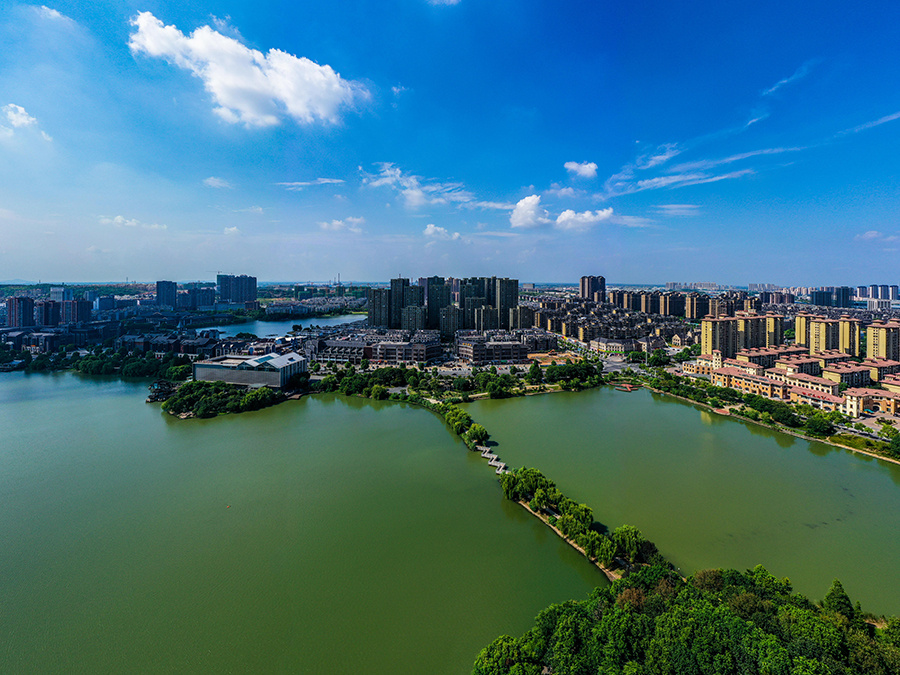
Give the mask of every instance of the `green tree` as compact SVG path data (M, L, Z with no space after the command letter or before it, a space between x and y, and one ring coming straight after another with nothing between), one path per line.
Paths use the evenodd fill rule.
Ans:
M627 559L632 562L636 561L639 550L644 540L642 533L636 527L629 525L622 525L614 530L612 534L612 538L619 552Z
M852 620L855 614L853 606L840 581L836 578L832 584L822 603L825 609L841 614Z
M816 413L808 417L805 426L806 430L812 434L820 436L830 436L834 431L834 426L830 420L820 413Z
M529 384L541 384L543 381L543 372L539 364L535 361L531 365L527 374L526 379Z
M483 425L476 423L469 428L468 435L471 440L477 443L482 444L491 436Z

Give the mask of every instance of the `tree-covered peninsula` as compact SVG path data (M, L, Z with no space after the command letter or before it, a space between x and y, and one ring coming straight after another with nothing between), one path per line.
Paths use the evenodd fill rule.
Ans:
M532 628L518 638L502 635L481 651L474 664L473 675L611 675L646 675L819 675L900 673L900 619L894 618L877 625L852 603L838 580L820 604L794 592L789 579L779 580L761 566L743 573L733 570L703 570L685 580L670 569L659 565L646 567L605 587L595 589L586 600L554 604L539 613Z

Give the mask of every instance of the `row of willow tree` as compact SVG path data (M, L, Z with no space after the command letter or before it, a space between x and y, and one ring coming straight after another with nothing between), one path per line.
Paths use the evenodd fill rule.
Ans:
M608 533L594 521L592 509L584 504L580 504L565 495L537 469L524 467L501 476L501 487L507 499L528 504L534 512L547 517L549 523L582 549L587 557L605 567L612 567L615 563L627 569L635 565L653 564L671 568L671 564L661 555L653 543L645 539L638 529L630 525L623 525Z

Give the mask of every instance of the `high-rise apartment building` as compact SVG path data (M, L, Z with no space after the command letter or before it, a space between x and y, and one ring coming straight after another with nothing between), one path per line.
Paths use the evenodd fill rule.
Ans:
M605 298L606 288L605 278L602 276L583 276L580 280L580 298L593 301L595 293L601 293L601 297Z
M861 337L862 323L859 319L854 319L848 316L842 316L839 320L839 341L838 350L853 357L859 357L861 353Z
M59 326L61 319L61 303L53 300L41 301L36 303L36 309L37 325L48 327Z
M425 329L426 315L425 307L410 305L402 308L401 313L401 319L400 328L405 331L417 331Z
M737 351L737 323L733 318L704 318L701 322L701 350L703 354L710 354L714 351L719 351L724 358L734 358Z
M173 309L177 307L177 286L176 282L170 281L156 281L156 304L160 306L172 307Z
M404 306L404 290L410 287L409 279L403 278L397 278L390 281L391 300L390 325L391 328L400 328L401 324L401 313Z
M440 323L440 310L450 305L450 288L445 282L443 277L434 276L427 278L426 293L426 303L427 309L426 328L431 329L439 329Z
M92 303L86 300L71 300L61 302L61 323L65 324L70 323L78 323L90 321L91 317Z
M697 293L691 293L685 299L686 304L685 311L685 315L687 319L697 321L708 315L710 311L709 296Z
M840 342L840 326L838 320L828 319L820 317L814 317L809 320L809 339L808 343L809 349L811 355L826 351L838 349Z
M868 326L866 331L867 341L867 359L886 359L900 361L900 323L875 321Z
M73 289L64 287L50 287L49 300L57 302L61 302L74 299Z
M494 305L498 311L498 318L499 328L505 329L509 329L510 313L510 309L518 306L518 279L498 278L495 281L495 301Z
M257 301L257 278L252 276L244 275L237 276L236 275L217 275L217 283L220 301L225 302L244 303Z
M453 340L457 331L462 328L463 310L458 307L452 305L448 305L440 310L440 336L442 340Z
M380 289L370 288L367 290L368 312L368 323L369 327L389 327L391 303L390 305L391 293L389 289Z
M34 326L35 324L34 312L35 304L33 298L22 296L15 296L7 300L7 323L9 327L15 327L20 328Z

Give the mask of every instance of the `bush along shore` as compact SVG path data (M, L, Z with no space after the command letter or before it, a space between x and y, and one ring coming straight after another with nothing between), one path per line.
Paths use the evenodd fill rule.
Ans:
M685 580L666 566L652 565L641 568L626 577L591 592L587 600L552 605L539 613L532 628L519 638L503 635L484 648L475 661L473 675L516 675L673 674L815 675L860 673L885 674L900 672L900 618L876 622L852 602L836 579L821 604L793 592L789 579L777 579L761 566L745 572L721 569L699 571Z
M162 404L162 409L170 414L184 418L191 417L208 418L227 413L237 413L261 409L278 403L286 399L285 394L266 387L250 390L245 387L218 382L192 381L181 385L173 395Z

